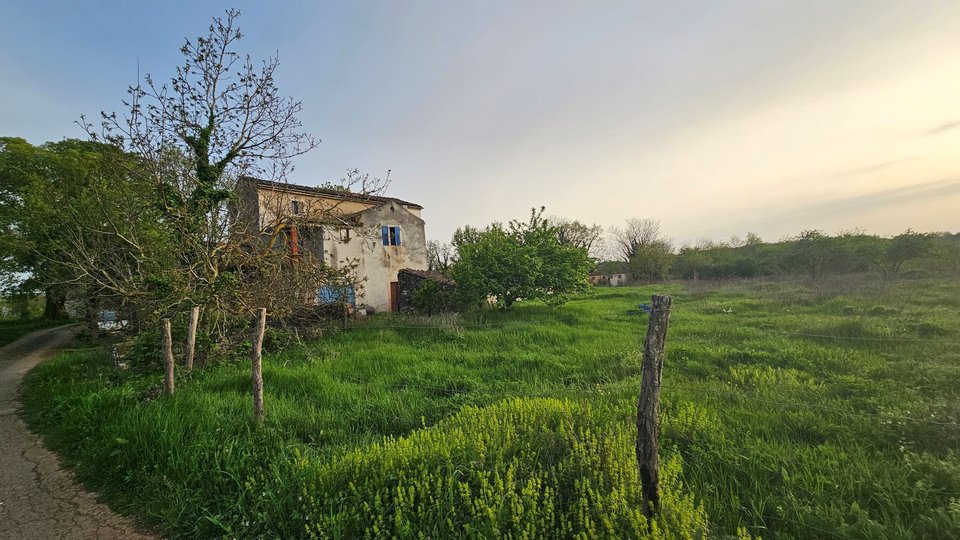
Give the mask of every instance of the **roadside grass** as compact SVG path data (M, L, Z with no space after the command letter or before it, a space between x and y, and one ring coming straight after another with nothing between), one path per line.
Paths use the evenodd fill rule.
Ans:
M34 331L50 327L57 326L69 323L69 320L26 319L17 319L13 320L0 320L0 347L9 344Z
M349 331L265 357L266 422L258 429L251 421L249 365L220 365L180 375L176 397L162 396L159 364L119 372L105 352L69 352L35 369L24 384L27 419L76 470L79 477L121 511L146 519L171 537L471 537L642 536L648 529L639 511L639 487L633 452L635 410L645 317L626 314L656 291L674 294L662 392L664 508L653 529L654 537L759 536L766 538L944 538L960 536L960 283L901 281L882 286L850 281L830 286L756 281L708 287L703 284L598 290L558 308L520 304L512 311L433 319L375 316Z

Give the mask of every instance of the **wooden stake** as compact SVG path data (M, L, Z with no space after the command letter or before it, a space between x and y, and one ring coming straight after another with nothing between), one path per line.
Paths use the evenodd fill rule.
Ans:
M642 369L642 379L637 411L637 431L636 454L640 470L642 497L642 511L649 521L659 507L658 470L659 403L661 376L670 310L672 300L670 296L657 294L652 297L651 308L645 342Z
M171 322L168 317L162 320L163 347L165 374L164 380L167 395L173 395L175 390L174 383L174 360L172 346Z
M254 417L258 423L262 423L264 415L263 392L262 363L262 347L264 336L267 312L266 308L258 308L258 314L256 332L252 352L253 405L254 409Z
M185 362L185 367L188 371L192 371L194 360L195 352L196 336L199 316L200 306L197 305L192 308L190 317L188 333L187 346Z

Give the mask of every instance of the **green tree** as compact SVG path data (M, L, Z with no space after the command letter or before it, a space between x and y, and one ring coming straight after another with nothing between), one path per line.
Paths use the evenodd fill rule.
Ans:
M796 237L791 246L789 259L795 267L807 273L812 279L816 279L823 275L830 256L833 251L833 246L829 237L819 230L805 230Z
M624 228L611 228L612 243L622 259L627 265L628 271L633 279L644 281L664 280L668 275L674 259L673 248L671 242L661 236L659 221L648 219L628 219Z
M658 240L635 247L633 256L628 261L629 272L632 278L643 281L659 281L667 278L674 261L675 256L670 243L664 240Z
M934 235L918 233L909 229L891 239L881 238L876 236L862 235L857 237L853 249L872 267L877 270L886 278L894 278L899 275L905 263L921 258L931 253L934 246Z
M585 250L592 256L598 256L604 247L603 240L603 228L598 224L587 225L578 221L565 218L556 217L552 217L548 219L555 227L557 233L557 237L560 244L581 248Z
M506 228L499 224L493 224L481 231L472 232L468 241L460 241L458 247L458 259L451 270L459 294L466 303L479 304L492 295L502 309L509 307L519 300L542 300L550 304L559 304L565 301L568 294L586 289L588 285L587 276L593 265L585 249L559 243L557 228L542 218L543 209L532 211L528 222L512 221Z
M34 146L21 139L2 139L0 149L0 181L7 192L0 213L15 211L16 220L7 220L2 242L14 248L9 252L19 271L29 276L20 287L37 287L46 291L46 316L62 316L62 303L68 288L86 297L88 315L94 316L100 303L110 302L113 308L135 303L154 305L162 304L183 279L177 272L171 271L169 261L177 258L172 235L164 231L150 184L126 172L137 165L138 160L110 145L88 141L70 140Z

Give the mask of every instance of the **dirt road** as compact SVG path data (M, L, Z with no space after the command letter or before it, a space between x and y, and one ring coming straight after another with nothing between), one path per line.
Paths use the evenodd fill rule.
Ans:
M60 468L57 457L45 448L38 436L30 432L17 413L19 384L25 374L70 339L76 330L75 325L38 331L0 349L0 539L147 539L155 537L146 534L129 520L114 513L105 505L97 502L95 496L78 485L71 472Z

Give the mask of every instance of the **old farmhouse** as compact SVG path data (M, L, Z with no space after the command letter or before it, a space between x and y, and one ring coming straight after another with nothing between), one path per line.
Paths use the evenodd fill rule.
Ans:
M356 288L362 295L358 298L350 290L350 301L380 311L397 311L399 306L398 273L401 269L424 270L428 267L424 223L421 216L422 206L395 198L351 193L346 191L289 184L243 177L237 185L238 220L262 231L276 223L285 223L289 249L295 251L308 251L333 266L356 263ZM317 301L323 302L328 292L320 290Z

